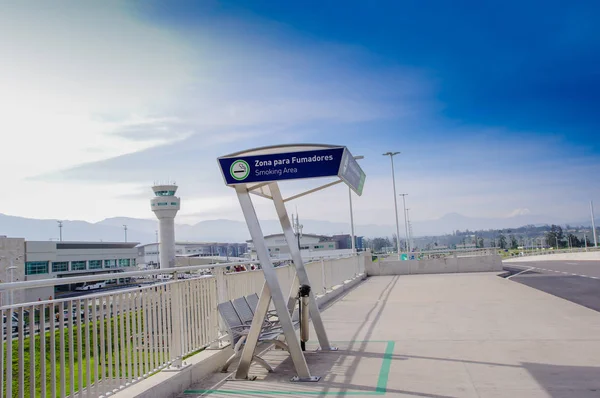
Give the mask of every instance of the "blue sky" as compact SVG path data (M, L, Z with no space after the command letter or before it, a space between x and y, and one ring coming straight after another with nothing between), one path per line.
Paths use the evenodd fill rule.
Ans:
M51 206L40 208L16 195L1 199L5 213L35 217L99 219L111 216L151 217L147 209L148 186L153 180L176 179L185 200L180 221L190 222L214 218L242 219L232 192L223 186L215 162L217 156L247 148L275 143L314 142L341 144L366 157L362 163L368 178L364 196L356 201L358 223L389 223L392 206L389 161L380 154L391 149L403 152L396 160L398 189L409 193L414 219L435 219L453 211L473 217L504 217L524 213L542 214L554 219L579 220L586 216L588 199L600 200L600 188L594 183L600 163L600 27L594 20L600 5L592 2L439 2L400 1L374 2L345 1L295 2L267 1L112 1L101 4L61 5L52 9L25 2L9 7L0 32L17 38L15 46L0 49L13 55L13 63L0 65L14 74L12 90L23 94L22 109L11 104L14 126L22 119L14 115L40 114L37 124L30 120L12 149L16 163L19 149L34 137L54 151L38 151L41 166L22 161L24 171L11 179L26 193L47 192ZM297 203L305 217L342 221L348 219L345 207L325 209L321 203L343 199L341 187ZM54 198L65 190L77 189L85 205L69 206ZM274 217L265 203L258 205L266 218ZM35 77L36 86L20 84ZM40 124L47 133L40 138Z

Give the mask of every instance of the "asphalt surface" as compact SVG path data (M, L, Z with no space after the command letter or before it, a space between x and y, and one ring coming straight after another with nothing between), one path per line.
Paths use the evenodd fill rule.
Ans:
M504 269L511 272L510 280L517 282L562 298L600 312L600 261L541 261L537 262L510 263L504 266Z

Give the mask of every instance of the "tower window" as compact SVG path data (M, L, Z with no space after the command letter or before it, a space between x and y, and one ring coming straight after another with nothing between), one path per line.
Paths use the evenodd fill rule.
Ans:
M158 191L154 194L157 196L173 196L175 195L175 191Z

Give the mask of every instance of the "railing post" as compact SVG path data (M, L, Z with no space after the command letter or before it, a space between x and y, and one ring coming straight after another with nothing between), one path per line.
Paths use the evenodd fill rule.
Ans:
M327 291L326 280L325 273L325 269L324 262L323 258L320 259L321 267L322 279L323 293L326 293Z
M171 335L172 339L172 364L164 371L179 371L190 365L183 362L183 330L182 325L183 321L182 312L182 295L183 291L182 286L184 282L179 282L176 272L174 276L175 280L171 285L171 298L168 302L171 307L171 323L172 331Z
M225 276L225 270L223 267L214 268L214 273L216 281L217 287L217 295L218 303L224 302L228 300L227 288Z
M213 269L213 273L216 282L217 304L228 301L228 297L227 284L225 276L225 267L218 267ZM219 315L217 324L215 325L217 329L217 335L219 338L209 346L209 349L221 349L222 347L221 341L220 337L226 334L226 329L220 316Z

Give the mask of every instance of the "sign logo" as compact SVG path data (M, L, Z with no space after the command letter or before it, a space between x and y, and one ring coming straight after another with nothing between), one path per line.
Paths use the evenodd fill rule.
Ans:
M249 175L250 173L250 166L246 161L242 160L236 160L231 164L230 171L231 176L236 180L239 181L245 180Z

